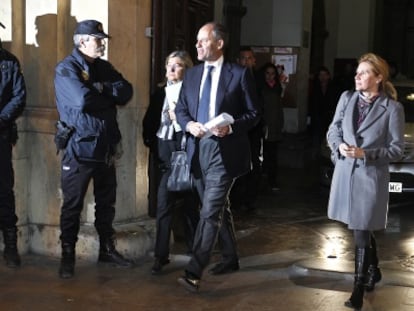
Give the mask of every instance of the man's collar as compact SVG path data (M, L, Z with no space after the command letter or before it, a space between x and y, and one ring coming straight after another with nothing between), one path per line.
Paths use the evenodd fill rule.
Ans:
M213 67L219 68L221 67L224 61L224 57L222 54L216 61L212 62L206 62L204 63L204 67L211 66L215 66Z
M90 64L94 63L96 59L94 59L90 57L89 57L85 54L78 48L75 47L74 49L76 52L77 57L82 59L89 64Z

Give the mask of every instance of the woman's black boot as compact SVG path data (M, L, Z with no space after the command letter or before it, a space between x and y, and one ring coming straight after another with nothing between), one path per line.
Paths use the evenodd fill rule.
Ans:
M365 287L365 280L367 273L367 268L369 261L368 257L369 257L370 252L369 248L356 248L355 253L355 269L354 288L352 293L350 299L345 302L345 306L352 308L356 310L361 310L363 303L363 299Z
M370 248L371 253L370 257L371 261L368 267L368 273L365 288L366 291L369 292L373 291L375 287L376 282L377 283L381 280L382 276L381 272L378 266L378 262L379 262L377 254L377 248L376 241L373 235L371 235L371 250Z

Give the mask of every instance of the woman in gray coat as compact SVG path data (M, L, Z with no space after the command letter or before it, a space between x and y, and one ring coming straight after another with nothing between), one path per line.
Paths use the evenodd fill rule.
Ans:
M349 300L345 302L346 306L357 309L362 308L364 291L371 291L381 278L376 251L376 243L372 232L386 228L389 195L388 190L389 175L388 166L389 162L397 160L403 155L404 111L402 105L396 101L396 90L389 81L389 72L387 63L380 57L369 52L360 58L355 77L355 92L347 91L342 94L339 100L333 120L329 127L327 135L328 143L332 151L332 159L335 164L328 207L328 218L347 224L349 229L353 230L355 243L355 274L354 289Z

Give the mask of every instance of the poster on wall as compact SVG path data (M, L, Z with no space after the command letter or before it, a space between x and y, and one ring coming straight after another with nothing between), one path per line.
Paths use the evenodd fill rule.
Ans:
M253 46L252 49L255 55L257 68L260 69L265 64L269 62L273 63L276 67L278 71L279 77L282 87L282 103L284 107L296 107L296 91L297 83L296 79L298 55L298 48L294 47L259 46Z
M287 87L289 83L290 79L291 76L296 73L297 55L288 54L284 55L277 54L273 54L272 57L272 62L276 67L278 72L279 78L282 88L282 98L285 96Z
M274 63L278 68L278 66L283 68L283 71L284 75L288 76L296 73L297 55L281 55L275 54L273 55L272 56L272 63Z

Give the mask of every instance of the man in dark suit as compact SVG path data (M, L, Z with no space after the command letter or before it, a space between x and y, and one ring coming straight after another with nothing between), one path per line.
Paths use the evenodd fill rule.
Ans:
M177 119L182 128L191 134L188 140L187 150L194 180L202 205L199 222L194 239L193 254L185 269L185 275L177 281L188 290L194 292L198 290L201 277L204 269L209 263L217 236L223 260L208 272L215 275L239 270L239 260L236 247L232 216L228 202L228 195L235 178L248 172L251 165L248 132L256 123L259 118L259 110L257 106L257 97L254 80L248 69L235 64L224 61L224 49L228 35L224 27L217 23L208 23L199 30L196 44L198 59L204 63L189 69L185 73L179 101L176 108ZM211 130L212 136L204 137L207 131L202 124L224 112L233 116L234 124L216 127Z
M259 193L262 161L261 160L262 154L263 120L260 120L253 128L249 130L249 141L250 145L252 166L250 171L236 180L232 188L230 195L230 200L233 212L237 211L242 212L254 212L256 208L257 200ZM238 64L249 69L253 76L256 83L256 89L260 83L261 84L259 73L255 68L256 64L256 59L252 48L248 46L241 46L239 52L239 57L237 60ZM262 112L263 110L263 101L259 98L258 104ZM258 91L258 95L260 98L260 94Z

